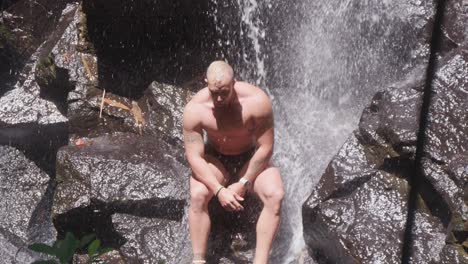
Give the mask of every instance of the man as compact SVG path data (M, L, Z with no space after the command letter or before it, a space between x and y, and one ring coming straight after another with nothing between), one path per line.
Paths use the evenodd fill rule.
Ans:
M283 186L279 170L269 164L273 149L274 136L273 127L273 118L271 102L266 94L259 88L244 82L235 81L233 70L228 64L222 61L215 61L207 68L206 79L208 86L197 93L185 107L183 121L184 140L187 159L192 169L192 175L190 179L190 193L191 199L189 211L189 225L194 257L192 263L206 263L205 256L210 229L210 218L208 212L208 203L214 195L226 211L240 211L244 208L242 203L246 192L253 192L258 195L264 205L256 226L256 250L253 264L266 264L271 246L280 221L280 215L281 205L284 194ZM203 138L203 130L206 134L206 144Z

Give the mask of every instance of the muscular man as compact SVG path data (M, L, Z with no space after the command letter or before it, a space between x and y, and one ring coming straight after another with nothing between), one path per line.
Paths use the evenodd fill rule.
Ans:
M205 256L210 229L210 218L208 212L208 203L213 196L217 199L225 210L232 211L243 210L244 193L251 191L258 195L264 205L256 226L256 250L253 264L266 264L271 246L280 221L280 215L281 205L284 194L283 186L279 170L269 164L273 149L274 138L272 106L268 96L259 88L244 82L234 80L233 68L223 61L215 61L207 69L206 78L208 86L197 93L185 107L183 120L184 140L187 159L192 169L192 175L190 181L190 192L189 225L194 257L192 263L206 263ZM203 130L206 134L206 144L203 136Z

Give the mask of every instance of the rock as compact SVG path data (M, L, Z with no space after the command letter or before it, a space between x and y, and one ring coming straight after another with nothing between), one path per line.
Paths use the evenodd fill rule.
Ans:
M224 210L216 199L212 199L209 204L209 212L211 220L211 230L208 245L208 249L206 258L208 263L252 263L254 255L256 230L256 224L263 206L261 202L255 195L245 195L244 206L244 210L240 212L228 212Z
M467 40L468 33L468 29L466 27L466 22L468 18L468 13L466 10L466 3L462 0L455 0L453 1L447 1L445 5L444 16L444 20L442 24L442 52L447 52L457 47Z
M56 28L59 23L59 18L63 15L62 11L69 2L73 2L73 0L46 0L33 4L26 0L19 0L10 5L12 1L3 1L2 4L0 19L0 62L1 60L0 69L0 97L7 91L12 89L14 84L20 79L22 79L21 69L26 66L27 68L28 59L36 50L51 34Z
M57 177L58 185L55 197L53 211L57 216L75 208L83 208L89 206L92 202L103 203L106 207L129 212L143 210L143 214L154 215L171 215L176 218L180 209L184 207L188 186L188 170L184 162L181 150L177 147L170 145L156 137L140 136L132 134L119 134L115 135L93 138L90 145L82 147L72 146L66 146L59 150L57 161Z
M468 219L468 204L464 198L466 177L460 176L467 173L463 172L463 165L459 164L468 153L468 117L465 110L468 109L468 77L466 73L468 70L468 42L449 54L440 61L440 66L437 71L433 87L434 94L432 100L429 110L429 115L427 133L427 143L424 149L424 168L425 176L432 184L437 191L443 196L445 201L449 206L454 220L457 216L462 218L465 223Z
M389 144L401 153L404 147L412 146L416 145L419 117L413 113L419 112L421 103L421 90L424 84L423 79L419 78L411 82L404 82L392 85L393 87L377 93L373 98L371 104L363 111L359 125L359 133L370 143L378 143L382 145ZM406 86L406 90L401 88Z
M31 161L26 158L24 154L14 148L6 146L0 146L0 182L2 187L1 192L0 213L1 211L0 224L0 244L2 249L0 253L3 260L12 260L3 263L14 263L13 258L22 263L28 263L38 258L38 254L32 252L27 249L27 245L37 242L44 243L49 243L55 239L56 232L53 227L50 212L51 193L48 175L41 170Z
M61 114L53 103L39 98L38 94L32 94L20 88L6 93L3 97L0 98L0 117L0 124L4 127L7 125L14 125L22 123L30 123L47 124L64 122L68 121L66 117ZM33 86L32 88L37 90L38 86Z
M67 124L68 120L65 116L63 94L67 92L68 87L67 82L63 82L64 70L54 67L48 55L51 49L63 32L64 28L70 21L77 5L69 5L63 12L57 27L49 37L31 56L21 72L21 74L12 90L11 89L0 98L0 144L8 144L24 151L27 156L35 162L53 178L55 174L55 154L58 147L67 143L68 133ZM46 92L45 88L52 88ZM64 92L58 92L61 88ZM62 82L63 86L58 83Z
M112 222L116 230L125 238L126 242L120 249L127 263L158 263L162 261L165 263L182 263L185 256L185 263L190 261L191 251L184 252L187 248L185 244L189 239L187 229L187 224L180 221L169 220L162 218L148 218L140 217L124 214L116 214L112 216Z
M440 67L437 71L433 87L434 93L429 111L429 115L427 137L427 144L425 150L430 158L439 161L449 161L453 155L468 152L468 117L465 112L468 107L468 75L465 73L468 72L468 41L464 46L456 50L440 61Z
M363 147L353 133L344 144L338 153L328 166L323 177L320 180L317 186L306 203L308 207L313 208L324 199L328 197L338 197L343 196L353 191L356 187L369 180L374 171L375 165L367 161L367 156L377 156L379 151L367 150L364 146Z
M98 258L94 261L99 263L114 264L123 264L127 263L125 261L118 251L114 250L111 251L98 257ZM91 263L90 259L88 255L80 254L75 254L73 258L73 263L76 264L87 264Z
M28 241L29 235L28 227L35 210L45 193L49 179L48 175L39 169L34 163L29 160L18 150L14 148L5 146L0 146L0 172L2 191L1 208L2 216L0 222L1 228L19 237L24 241Z
M15 84L14 89L3 95L0 99L0 127L10 126L18 124L30 123L49 124L64 122L69 121L53 102L43 99L47 96L43 92L36 79L36 74L41 73L46 73L56 74L55 69L50 69L51 65L43 62L51 62L47 58L52 46L62 34L65 26L69 24L76 8L75 4L70 6L64 10L59 24L53 33L30 57L29 61L23 69L21 73L25 76L24 81L20 80ZM44 78L38 78L42 81L51 79L46 77ZM50 80L51 84L54 81Z
M437 217L431 216L429 212L425 212L421 209L415 213L415 221L416 225L413 226L412 234L413 236L413 253L410 259L410 263L441 263L441 259L445 257L446 253L444 251L446 234L443 226L441 222Z
M468 263L468 257L466 253L466 249L464 250L462 246L458 245L454 245L448 244L443 249L442 255L440 261L441 264L463 264Z
M363 111L358 130L354 132L331 162L314 190L303 206L304 236L311 255L320 263L336 262L341 263L391 263L400 261L404 227L406 220L408 188L406 180L414 171L414 162L424 74L417 68L407 79L394 84L388 89L377 93L369 106ZM413 245L411 256L415 263L463 263L468 255L461 245L467 238L466 220L467 216L466 165L468 122L465 109L468 109L467 78L466 74L468 67L467 46L466 42L445 55L439 62L433 87L434 92L430 107L423 161L424 177L421 181L419 200L412 232Z
M34 253L26 249L24 249L27 245L23 242L17 237L13 236L9 236L2 230L0 233L0 256L2 260L2 263L30 263L34 262L37 258Z
M367 263L391 263L400 261L401 247L400 243L403 236L406 219L407 184L405 180L393 176L386 173L377 172L367 181L346 197L325 200L315 207L309 207L310 200L303 206L304 226L304 237L315 259L320 263Z
M154 135L160 132L172 139L183 141L182 134L182 120L183 110L193 94L189 91L175 86L156 82L152 82L142 97L138 102L141 107L146 123L143 130L147 134Z
M182 136L181 125L182 111L191 94L188 90L171 85L155 82L151 83L140 98L136 101L114 93L113 87L98 87L99 74L103 70L98 71L98 59L94 49L84 48L90 46L86 22L87 16L83 12L80 4L74 14L73 20L68 26L52 50L51 55L53 61L52 65L56 68L66 70L68 82L73 84L66 100L68 107L66 112L70 122L71 140L81 137L95 137L116 132L130 132L158 136L162 135L168 139L181 141ZM102 97L104 88L106 91L104 101ZM48 90L53 89L53 85L49 85ZM100 118L101 103L102 107L102 117Z

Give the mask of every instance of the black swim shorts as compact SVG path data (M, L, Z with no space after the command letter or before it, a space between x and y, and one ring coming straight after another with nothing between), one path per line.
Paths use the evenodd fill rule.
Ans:
M226 170L229 174L230 178L230 181L235 181L239 178L238 174L239 172L246 162L250 160L254 154L257 149L253 148L243 153L235 155L227 155L220 153L216 150L209 144L205 144L205 154L210 155L215 158L219 160L223 165Z

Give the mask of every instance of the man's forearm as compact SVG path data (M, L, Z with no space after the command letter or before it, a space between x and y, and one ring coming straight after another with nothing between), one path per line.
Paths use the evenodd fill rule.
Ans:
M252 157L249 162L247 162L241 170L239 174L239 177L247 180L251 182L254 182L256 178L261 171L263 171L268 164L272 154L272 148L270 147L264 146L266 147L259 147L256 151Z
M214 175L205 159L201 157L195 157L193 158L189 158L188 160L193 172L193 177L194 175L195 179L203 183L211 192L215 193L220 186L221 185L216 178L216 176Z

